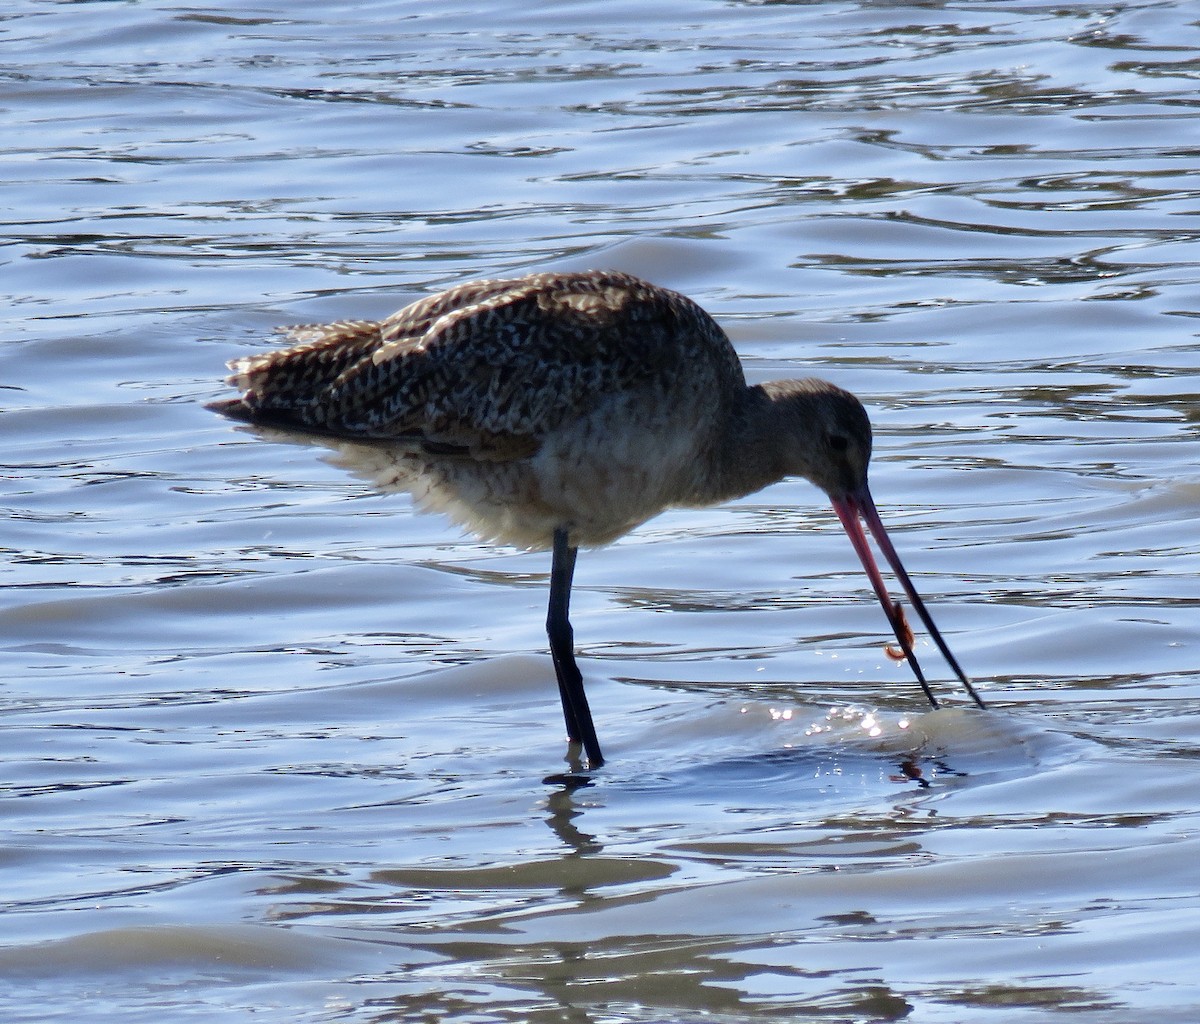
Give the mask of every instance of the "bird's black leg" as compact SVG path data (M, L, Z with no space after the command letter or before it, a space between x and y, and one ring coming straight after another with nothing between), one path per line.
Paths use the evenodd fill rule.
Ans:
M547 627L550 648L556 673L568 736L574 742L581 743L585 750L590 768L598 768L604 763L584 689L582 677L576 663L573 646L573 631L569 619L569 605L577 548L570 545L568 531L560 526L554 534Z

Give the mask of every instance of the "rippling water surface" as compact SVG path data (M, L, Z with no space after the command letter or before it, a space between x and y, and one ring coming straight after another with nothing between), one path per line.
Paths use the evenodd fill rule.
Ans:
M1200 32L1189 2L722 3L185 5L15 0L0 18L3 345L0 349L0 726L2 730L0 1019L351 1021L1043 1021L1056 1012L1098 1022L1194 1021L1200 1004L1200 698L1197 587ZM381 315L428 291L474 277L588 265L629 270L689 293L725 323L753 379L820 374L860 394L876 421L875 495L921 590L994 711L926 710L907 670L883 656L886 624L822 495L800 480L709 511L667 513L609 549L582 554L573 609L577 642L609 763L581 787L568 777L552 668L543 650L547 556L482 545L323 461L320 448L269 442L209 414L227 359L269 344L274 324Z

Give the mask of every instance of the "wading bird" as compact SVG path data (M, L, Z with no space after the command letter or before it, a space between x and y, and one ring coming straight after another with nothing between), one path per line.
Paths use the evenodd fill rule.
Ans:
M604 763L574 652L569 603L577 549L609 543L669 507L702 507L749 494L785 477L803 476L826 492L872 584L904 654L932 707L939 706L912 652L912 636L899 603L892 600L869 549L864 522L939 649L977 706L983 702L942 638L885 531L867 484L873 434L860 400L831 383L816 379L784 380L749 386L728 336L704 310L682 295L620 272L542 272L520 278L469 282L416 301L382 321L355 320L286 329L292 347L236 358L229 381L242 395L210 405L227 416L253 424L333 438L345 464L372 477L381 490L409 490L420 505L446 513L482 538L552 552L547 629L569 739L582 746L591 768Z

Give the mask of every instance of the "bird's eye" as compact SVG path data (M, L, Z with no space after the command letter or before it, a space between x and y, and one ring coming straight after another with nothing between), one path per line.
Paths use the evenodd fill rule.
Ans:
M828 445L834 452L843 453L848 449L849 441L845 435L837 434L830 434L828 438Z

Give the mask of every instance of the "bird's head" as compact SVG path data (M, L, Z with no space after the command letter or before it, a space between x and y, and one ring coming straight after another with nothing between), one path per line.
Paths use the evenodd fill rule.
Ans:
M834 498L856 492L866 487L868 466L872 449L872 430L866 410L854 395L825 381L814 379L771 381L760 386L775 408L776 446L783 463L783 475L805 477Z
M912 651L913 638L899 603L891 599L866 539L869 530L932 638L979 707L985 706L949 649L894 548L873 501L868 484L868 469L872 448L872 433L868 415L856 396L823 380L805 379L772 382L759 386L773 409L764 419L772 424L772 447L779 461L779 476L803 476L826 492L856 552L900 644L900 648L932 705L939 706Z

